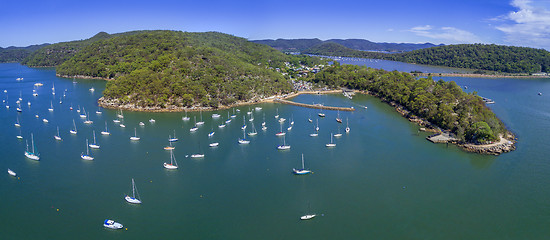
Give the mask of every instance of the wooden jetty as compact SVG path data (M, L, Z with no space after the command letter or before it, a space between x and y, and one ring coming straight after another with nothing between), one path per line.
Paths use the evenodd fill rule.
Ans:
M280 99L275 99L274 102L275 102L292 105L303 107L318 109L332 110L347 111L354 111L356 110L352 107L336 107L319 105L309 104L299 103L291 101Z

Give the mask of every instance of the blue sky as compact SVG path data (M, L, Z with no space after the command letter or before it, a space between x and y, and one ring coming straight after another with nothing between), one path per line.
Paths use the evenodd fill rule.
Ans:
M149 30L164 29L194 32L217 31L254 40L260 39L295 38L343 39L352 38L366 39L377 42L404 42L421 43L425 42L450 44L463 43L489 43L550 49L550 0L463 0L459 1L429 0L398 0L376 1L342 0L292 1L288 0L250 1L221 1L215 0L175 1L113 1L97 0L91 1L59 0L49 1L10 0L2 5L0 16L0 47L19 46L86 39L101 31L116 33L134 30Z

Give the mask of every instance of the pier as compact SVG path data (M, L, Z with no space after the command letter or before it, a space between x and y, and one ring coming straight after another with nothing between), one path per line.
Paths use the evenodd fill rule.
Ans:
M275 99L274 102L276 102L286 104L303 107L309 108L320 109L330 110L349 111L354 111L356 110L352 107L336 107L319 105L309 104L299 103L291 101L280 99Z

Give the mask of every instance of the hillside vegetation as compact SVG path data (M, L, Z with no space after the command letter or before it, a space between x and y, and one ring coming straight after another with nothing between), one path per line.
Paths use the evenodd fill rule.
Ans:
M292 91L292 86L289 80L275 69L285 68L285 62L319 62L317 58L302 56L289 56L267 46L250 42L245 39L215 32L199 33L168 31L151 31L137 34L118 36L96 41L84 47L72 57L57 67L57 74L65 76L75 76L80 75L110 79L104 93L104 102L115 102L119 105L131 104L137 107L151 108L180 107L217 107L221 104L226 105L241 101L248 101Z
M546 72L550 71L550 52L542 49L537 49L522 47L502 46L498 45L472 44L451 45L428 48L402 53L391 54L371 52L359 51L351 49L336 43L323 43L308 50L304 53L319 55L381 59L421 64L461 68L477 69L507 73L527 73Z
M431 77L417 79L409 74L395 71L389 72L384 70L368 68L364 66L346 65L335 64L316 74L310 80L317 83L326 84L333 87L345 87L360 90L367 90L384 99L400 104L417 116L427 120L443 129L449 130L456 134L459 139L470 142L484 142L497 140L499 135L506 132L505 126L475 93L469 94L464 92L455 82L433 81Z

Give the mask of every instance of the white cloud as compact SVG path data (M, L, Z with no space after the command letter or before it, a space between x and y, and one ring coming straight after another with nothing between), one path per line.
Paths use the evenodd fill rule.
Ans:
M542 2L533 3L531 0L514 0L510 4L518 9L498 18L499 19L503 19L505 23L495 27L505 34L505 41L514 45L527 46L550 49L550 12L548 9L550 6L546 5Z
M408 31L412 32L419 36L431 38L437 40L441 42L452 43L475 43L480 42L480 39L474 34L470 32L453 27L443 27L436 29L428 24L424 26L417 26L412 28Z

